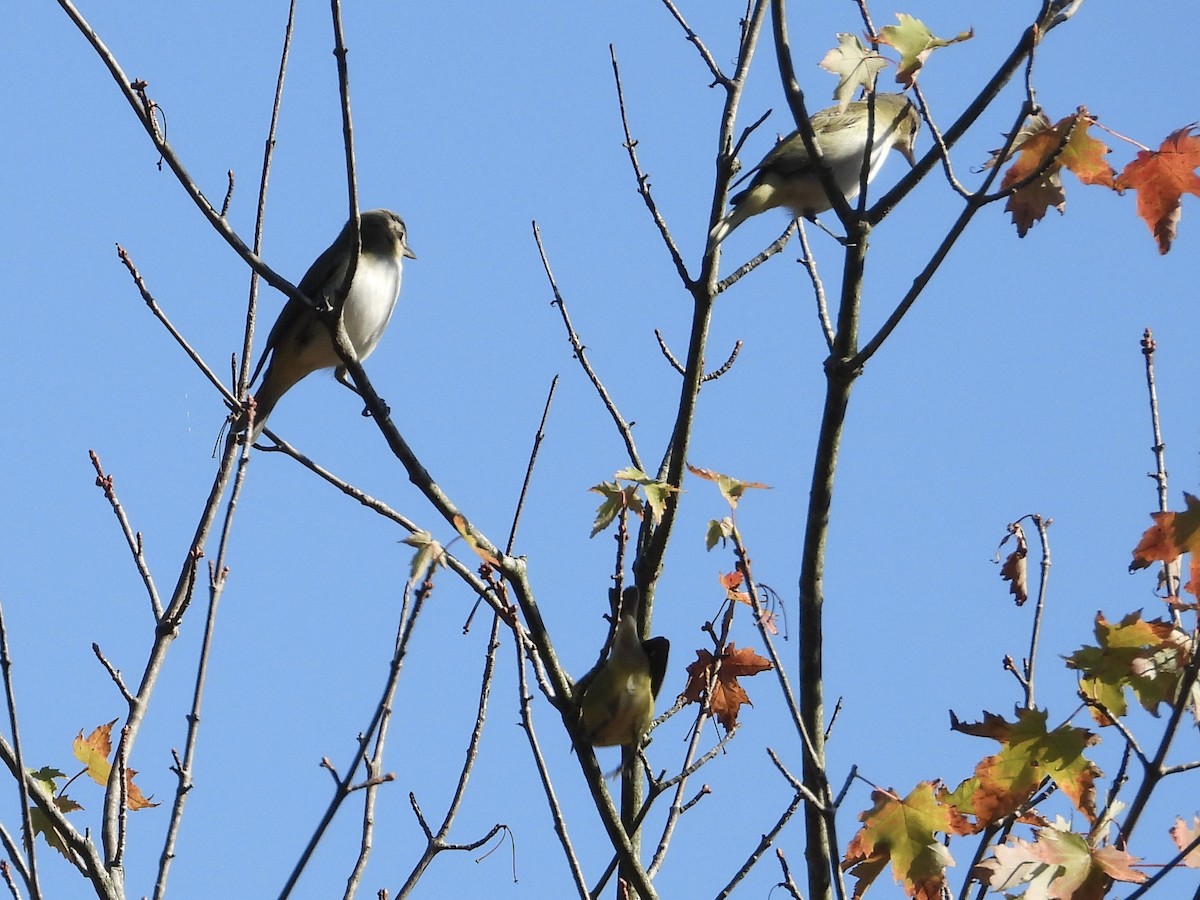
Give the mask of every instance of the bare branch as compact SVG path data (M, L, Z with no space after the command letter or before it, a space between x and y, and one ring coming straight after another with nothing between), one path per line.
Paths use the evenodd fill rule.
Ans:
M115 492L115 483L113 477L104 472L97 453L93 450L89 450L89 457L97 474L96 485L102 489L111 506L125 537L139 574L142 578L149 597L153 614L156 622L162 618L163 612L162 605L152 576L145 558L141 532L135 533Z
M701 40L688 24L672 0L662 0L665 6L684 31L687 40L694 45L713 77L715 83L726 83L727 79L721 72L715 59Z
M562 317L575 358L580 362L585 374L599 395L625 444L627 453L634 466L644 471L634 440L630 426L621 414L604 385L586 357L586 348L580 340L572 325L564 300L551 269L536 220L532 225L533 233L542 263L554 297L552 304L557 307Z
M33 898L41 898L41 891L35 844L35 837L30 816L30 798L29 785L24 777L17 777L23 836L24 858L14 846L9 846L8 852ZM8 644L7 628L2 604L0 604L0 670L3 680L10 732L12 736L13 758L17 772L24 774L27 770L24 759L12 675L12 661Z
M545 436L545 428L558 380L558 375L554 375L549 389L541 418L534 440L517 504L513 517L505 552L511 554L514 548L520 517L531 481L540 446Z
M625 137L624 147L627 151L635 177L638 192L642 197L649 212L662 238L666 248L684 285L690 287L692 281L680 252L661 213L650 191L649 178L642 170L636 151L637 142L633 138L630 131L619 68L614 47L610 43L609 48L621 119Z

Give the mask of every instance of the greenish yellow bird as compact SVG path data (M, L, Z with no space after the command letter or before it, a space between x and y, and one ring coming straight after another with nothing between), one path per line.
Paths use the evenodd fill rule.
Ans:
M611 648L604 664L586 686L581 702L582 724L593 746L624 746L636 749L640 746L654 719L654 703L665 676L670 644L664 636L642 640L637 631L635 598L633 609L625 608L618 623Z
M858 196L869 131L871 138L871 154L867 182L871 181L881 169L889 150L894 148L915 166L913 150L920 121L915 105L904 95L885 93L874 96L874 128L869 127L868 100L852 102L843 112L835 106L817 112L810 118L817 144L838 188L848 201ZM715 247L748 218L775 207L787 207L797 216L810 218L832 207L815 162L809 155L799 131L794 131L775 146L746 176L753 176L749 187L731 198L731 210L710 230L709 247Z
M398 214L386 209L374 209L360 214L361 250L353 280L343 308L343 325L361 363L373 352L393 313L400 292L403 258L416 258L408 245L405 223ZM256 410L251 442L257 440L278 400L294 385L314 371L334 367L337 380L349 384L329 331L312 306L291 297L285 305L268 336L263 354L250 381L252 385L269 359L262 384L254 391ZM353 253L351 227L349 221L331 245L315 260L297 286L300 292L316 304L330 304L344 279ZM242 415L236 430L244 430L246 416Z

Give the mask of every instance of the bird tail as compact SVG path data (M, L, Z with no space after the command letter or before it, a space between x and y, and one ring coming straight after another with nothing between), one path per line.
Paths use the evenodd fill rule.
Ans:
M733 196L730 201L731 209L710 231L708 246L710 250L718 245L734 230L748 218L778 205L775 187L769 183L761 182Z
M250 443L256 442L260 437L265 426L267 419L282 396L300 379L296 377L291 377L292 372L288 369L282 372L273 365L268 366L261 386L253 392L255 403L254 425L251 432ZM246 430L248 423L248 417L244 411L238 418L234 428L234 433L240 433Z

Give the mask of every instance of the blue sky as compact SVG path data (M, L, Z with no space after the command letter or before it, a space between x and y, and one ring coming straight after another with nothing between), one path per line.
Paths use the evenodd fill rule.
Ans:
M497 541L505 535L550 379L562 376L518 541L562 657L577 675L591 667L602 639L612 542L588 537L597 498L585 490L625 465L620 442L569 350L530 233L536 219L575 324L648 459L658 459L673 418L679 380L658 354L654 327L682 354L690 305L636 192L622 144L608 45L618 53L631 125L657 200L694 272L707 234L721 92L659 4L355 4L346 14L362 204L399 210L416 251L390 331L366 367L405 435L440 484ZM1058 722L1075 710L1074 682L1056 660L1090 639L1094 613L1159 612L1152 575L1127 576L1128 556L1155 505L1140 334L1153 327L1173 501L1196 486L1194 303L1200 223L1188 197L1174 252L1161 258L1132 201L1066 178L1067 205L1020 240L997 204L984 211L855 388L838 477L827 567L827 696L845 698L828 753L835 783L855 763L866 778L906 793L922 778L958 783L993 745L948 733L947 708L966 720L1010 711L1020 694L999 661L1025 651L1031 610L1011 607L991 558L1008 522L1031 511L1052 517L1053 567L1038 697ZM161 587L173 584L216 465L210 456L225 407L141 303L113 249L125 246L168 314L221 375L240 346L248 273L166 171L105 69L60 9L48 2L4 11L3 243L12 312L2 337L6 541L0 547L0 581L28 758L71 770L70 739L123 713L123 703L89 649L95 641L128 678L141 671L151 628L147 599L86 456L94 448L115 482ZM408 556L401 533L278 455L256 454L238 512L205 705L196 777L170 885L175 896L275 896L329 797L322 756L344 766L385 677ZM759 577L783 596L794 638L780 648L795 663L795 590L825 351L794 246L723 295L713 321L710 364L744 341L737 365L702 393L691 462L772 485L738 509ZM84 3L81 11L165 111L168 139L216 204L232 168L238 181L229 222L248 237L286 8L215 1L187 6ZM421 848L407 792L435 819L450 793L473 715L487 626L461 633L473 597L444 573L405 667L386 764L398 779L382 791L376 848L360 896L398 887ZM1161 61L1193 7L1166 1L1148 6L1089 3L1040 48L1034 83L1052 119L1085 105L1108 126L1152 146L1200 115L1191 93L1165 89ZM308 3L300 10L268 201L264 258L295 281L346 220L341 134L328 8ZM518 722L511 647L504 647L481 759L453 839L471 841L499 820L514 829L516 884L509 852L440 857L422 882L426 896L564 897L570 888ZM701 776L715 791L684 817L659 882L664 896L704 896L725 882L780 812L788 792L763 752L773 746L799 770L799 750L771 681L758 677L740 737ZM450 540L349 394L324 376L309 378L282 401L270 425L316 460ZM704 523L726 511L712 486L691 479L660 589L654 629L674 643L664 697L673 697L721 599L715 576L733 565L729 552L703 552ZM974 26L976 39L936 54L921 81L939 123L949 123L1016 41L1023 23L1010 6L935 2L905 10L947 36ZM884 319L960 207L936 171L872 237L863 333ZM133 762L144 790L171 802L170 747L181 747L202 619L197 606L174 644ZM604 865L603 835L553 711L540 697L534 711L590 880ZM860 30L852 3L795 10L793 46L811 109L826 105L834 80L815 66L839 31ZM791 124L765 44L742 105L742 125L775 108L741 156L752 165ZM344 810L295 897L330 897L341 892L357 846L357 811ZM959 176L970 183L1018 109L1017 84L954 151ZM129 895L150 892L166 806L131 817ZM734 58L738 7L693 3L683 10L722 65ZM1141 825L1146 856L1161 863L1170 820L1199 812L1190 784ZM787 222L780 212L749 221L725 244L726 273L774 238ZM655 736L655 764L676 766L687 726L681 716ZM79 878L43 851L48 896L80 896ZM836 285L838 246L812 231L821 272ZM839 825L844 843L870 799L860 782ZM97 830L100 789L78 782L72 792ZM764 860L742 891L762 897L780 874ZM803 856L797 824L781 841L796 869ZM283 297L264 290L261 324L268 327ZM889 185L904 169L894 154L876 185ZM1110 139L1118 169L1135 149ZM0 820L16 830L14 790ZM871 895L898 896L885 875ZM1115 769L1107 733L1100 765ZM743 618L738 645L757 641Z

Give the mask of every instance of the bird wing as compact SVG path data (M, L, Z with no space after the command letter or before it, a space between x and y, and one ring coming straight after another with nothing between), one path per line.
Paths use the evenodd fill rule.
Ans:
M652 696L657 698L666 674L669 652L669 642L667 638L661 636L648 639L642 642L642 648L649 662Z
M340 234L339 239L334 241L311 265L296 287L306 297L315 302L324 301L332 283L344 273L344 258L339 261L342 256ZM255 383L271 353L285 334L291 333L301 319L311 314L312 307L293 298L289 298L269 333L262 353L250 382Z

